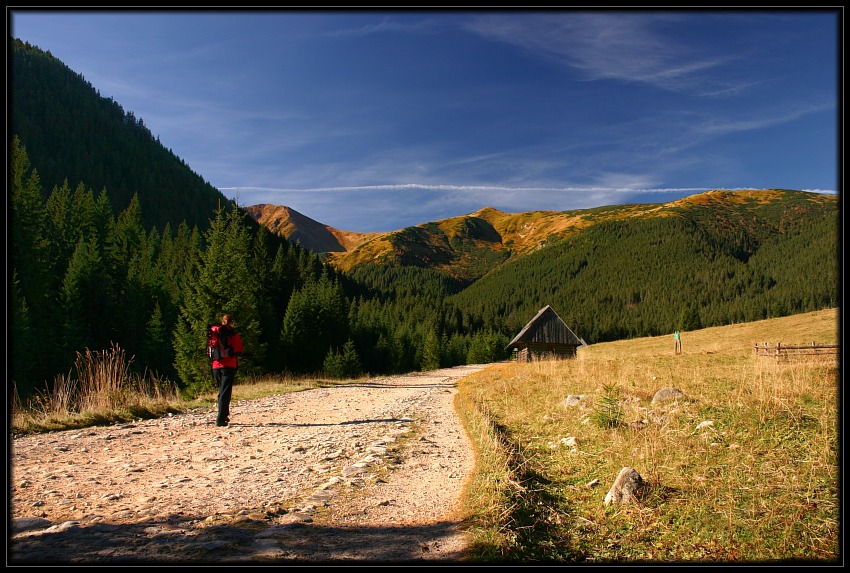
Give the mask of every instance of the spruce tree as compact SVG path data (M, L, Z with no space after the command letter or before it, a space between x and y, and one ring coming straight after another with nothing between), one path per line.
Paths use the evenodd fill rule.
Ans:
M54 188L48 197L45 205L46 225L50 229L49 240L49 262L51 275L55 277L62 277L67 266L69 260L79 241L80 233L74 228L70 189L66 180L62 186Z
M81 238L70 260L62 282L60 294L62 306L61 314L63 327L63 346L69 357L88 348L94 351L106 350L111 342L108 322L111 317L104 313L103 302L108 296L107 271L95 240L93 236L88 240Z
M237 209L231 209L226 215L221 207L216 213L206 234L205 247L186 285L179 317L175 333L175 366L184 389L189 395L214 388L210 367L210 362L205 353L207 328L212 324L218 324L224 312L234 316L246 353L239 363L239 374L249 374L256 370L254 365L262 363L264 352L261 336L259 315L258 286L251 266L251 237L243 221L244 214Z
M440 357L441 353L440 344L440 339L434 329L430 329L426 335L423 348L421 366L421 371L427 371L439 369L441 365Z
M697 330L703 328L699 309L695 304L691 303L682 309L679 319L679 325L678 330L687 331Z
M42 344L41 360L32 360L33 345L30 336L39 331L45 332L53 320L56 308L50 295L53 276L50 271L48 253L49 246L47 230L45 226L45 207L37 171L31 169L26 151L16 136L12 142L10 157L10 235L11 243L8 248L10 270L12 274L10 312L12 381L23 395L29 395L36 384L51 374L50 366L55 363L53 348L49 344Z
M10 216L11 243L9 247L12 267L18 271L19 288L23 297L29 300L29 303L39 305L45 302L49 286L48 271L45 267L47 263L47 232L44 215L45 207L37 171L31 170L26 151L15 136L12 143L10 172L11 180L10 205L11 209Z
M38 348L37 341L33 327L29 308L25 299L21 294L17 275L13 270L12 285L12 291L10 300L11 320L9 335L10 365L10 382L16 395L24 401L33 396L36 385L36 380L35 376L37 361L33 360L33 349Z
M362 366L353 341L349 338L343 346L341 357L341 365L344 376L350 378L357 378L362 372Z
M134 198L126 210L120 214L111 236L112 269L116 302L114 306L114 314L120 325L120 339L123 348L132 354L143 354L147 332L147 322L151 316L158 298L160 278L155 270L155 259L160 243L159 232L153 227L147 236L142 227L142 219L138 201ZM136 363L140 368L148 365L138 359Z
M328 351L323 362L322 370L325 375L333 378L340 379L345 377L342 355L338 349L334 348L328 350Z
M149 370L160 375L170 377L174 376L173 362L174 354L170 342L170 338L159 302L156 302L150 317L146 325L146 333L139 361Z

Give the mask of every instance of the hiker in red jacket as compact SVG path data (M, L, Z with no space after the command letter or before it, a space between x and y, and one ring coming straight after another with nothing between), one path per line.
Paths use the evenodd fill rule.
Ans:
M235 380L238 362L244 351L240 334L234 328L235 322L231 314L223 314L221 324L217 327L210 328L218 334L219 351L212 355L212 372L219 389L218 402L217 426L227 426L229 422L229 409L233 384Z

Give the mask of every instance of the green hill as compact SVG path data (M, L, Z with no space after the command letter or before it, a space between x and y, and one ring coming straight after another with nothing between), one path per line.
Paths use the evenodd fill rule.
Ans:
M612 221L644 220L669 217L682 217L700 222L707 232L726 243L736 243L739 249L738 256L748 257L764 239L790 231L797 226L807 226L820 214L831 209L837 213L836 196L785 190L718 191L703 193L668 203L616 205L583 210L506 213L488 207L468 215L441 220L378 235L346 252L333 253L330 260L339 270L350 271L366 261L384 265L401 265L436 269L463 280L474 281L504 263L576 235L595 226Z
M639 217L608 217L603 221L498 267L449 300L465 313L480 317L485 324L500 324L508 332L518 331L539 309L549 303L578 335L590 342L656 335L687 327L724 325L838 306L838 213L836 197L793 191L766 191L739 193L710 192L671 203ZM618 212L614 207L605 214Z
M656 335L687 327L724 325L838 306L838 201L836 196L788 190L710 191L665 204L623 205L576 211L505 214L491 209L465 216L408 228L373 239L348 253L336 255L334 263L346 269L358 283L393 297L438 293L446 299L448 320L460 325L494 329L510 337L544 306L550 304L578 335L591 342Z

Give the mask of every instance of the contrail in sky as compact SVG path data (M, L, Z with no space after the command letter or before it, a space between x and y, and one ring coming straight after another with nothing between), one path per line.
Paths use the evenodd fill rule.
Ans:
M520 187L486 186L443 185L404 184L384 185L304 188L278 188L253 186L219 187L220 191L229 190L235 191L244 190L265 191L297 193L357 191L386 191L409 190L462 191L496 191L519 192L525 191L538 192L601 192L654 193L689 192L699 192L712 190L708 188L661 188L653 189L631 188L593 187ZM737 188L728 190L744 190L757 188Z

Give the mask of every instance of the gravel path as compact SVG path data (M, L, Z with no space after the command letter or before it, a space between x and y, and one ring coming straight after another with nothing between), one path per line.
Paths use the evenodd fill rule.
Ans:
M475 465L472 448L453 406L456 382L486 366L472 365L232 403L230 427L215 427L213 408L197 409L184 414L126 424L18 437L11 440L10 500L11 526L7 543L7 564L214 563L266 563L301 561L305 563L459 561L467 540L455 511L464 481Z

